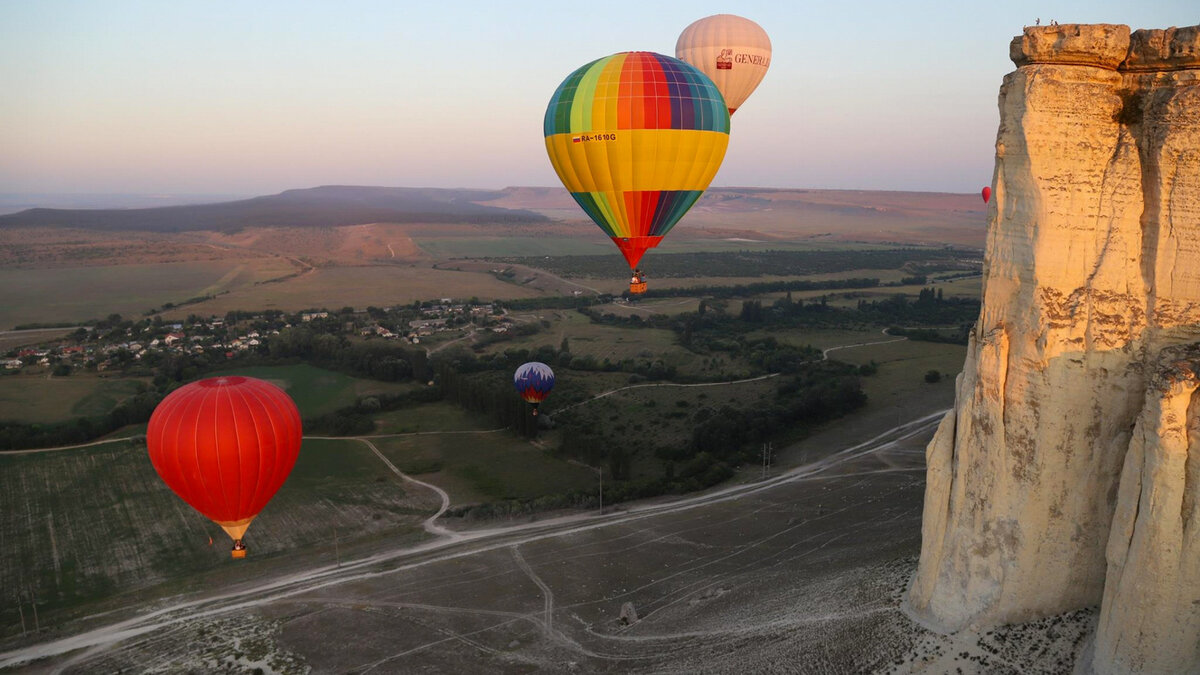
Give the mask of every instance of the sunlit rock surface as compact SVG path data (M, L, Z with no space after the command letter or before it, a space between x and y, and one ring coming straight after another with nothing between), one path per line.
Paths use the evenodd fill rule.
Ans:
M1124 462L1115 515L1107 548L1108 570L1091 668L1098 673L1152 672L1157 673L1196 672L1200 667L1200 522L1200 362L1200 344L1164 349L1161 363L1153 375Z
M905 605L911 617L939 631L1027 620L1099 604L1114 551L1106 558L1124 464L1126 480L1134 480L1125 461L1136 421L1149 415L1147 391L1165 347L1200 339L1200 28L1138 31L1115 25L1058 25L1028 28L1012 42L1011 56L1019 68L1005 78L999 97L1000 114L981 312L958 385L957 403L930 444L921 561ZM1190 639L1193 655L1200 638L1194 624L1171 637L1106 611L1115 627L1098 633L1097 655L1121 652L1125 646L1104 644L1105 636L1122 635L1127 644ZM1130 571L1142 560L1131 553L1120 556L1126 577L1150 584L1159 577ZM1196 551L1196 530L1180 529L1189 538L1166 547L1174 557L1185 543ZM1197 498L1195 482L1182 492ZM1103 663L1134 663L1113 656Z

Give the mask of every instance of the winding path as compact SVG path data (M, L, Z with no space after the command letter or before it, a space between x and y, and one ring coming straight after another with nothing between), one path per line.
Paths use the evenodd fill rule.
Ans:
M436 524L437 519L449 509L450 501L448 493L435 485L418 480L402 472L368 439L360 437L354 439L363 443L395 474L405 481L413 483L434 491L440 497L441 503L439 510L434 514L421 523L425 531L435 536L447 537L451 540L457 540L462 538L460 534Z
M833 351L873 345L885 344L908 340L908 337L894 337L893 339L880 341L868 342L846 345L836 346L824 349L822 352L822 360L828 360L828 354ZM884 328L881 332L885 335L889 335L888 328Z
M518 566L540 589L544 599L543 618L543 626L545 634L550 635L554 634L553 625L554 597L553 591L536 573L524 558L519 549L519 545L514 544L510 549L514 560Z

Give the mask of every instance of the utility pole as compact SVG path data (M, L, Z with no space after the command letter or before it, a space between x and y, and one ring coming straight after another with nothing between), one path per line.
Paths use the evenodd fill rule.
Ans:
M35 626L35 633L40 631L40 627L37 614L36 607L36 599L30 591L31 604L33 611L34 620Z
M773 449L773 443L764 443L762 447L762 478L765 479L769 471L771 460L771 456Z
M337 563L337 567L340 568L340 549L338 540L338 536L336 528L334 528L335 552Z
M599 509L601 516L603 513L603 467L599 467L597 471L599 479Z

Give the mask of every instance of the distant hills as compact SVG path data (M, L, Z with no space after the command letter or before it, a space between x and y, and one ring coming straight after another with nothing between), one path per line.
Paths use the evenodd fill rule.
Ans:
M200 230L230 231L250 227L323 227L383 222L390 223L532 223L548 221L548 217L529 210L479 204L502 197L503 192L484 190L347 186L322 186L316 188L287 190L279 194L219 203L134 209L69 209L35 208L0 216L0 227L65 227L112 231L178 232Z
M510 234L519 230L526 236L575 236L560 229L567 223L572 227L586 223L586 215L562 187L508 187L500 190L338 186L324 186L307 189L293 189L274 195L214 203L145 208L99 209L35 208L0 216L0 228L74 228L100 232L151 232L168 234L201 231L232 233L259 228L320 228L373 224L420 227L423 235L465 233L461 226L472 226L472 236ZM686 237L754 241L815 240L934 244L982 247L987 216L986 206L977 194L737 187L711 187L685 218L674 239ZM576 232L594 234L589 227Z

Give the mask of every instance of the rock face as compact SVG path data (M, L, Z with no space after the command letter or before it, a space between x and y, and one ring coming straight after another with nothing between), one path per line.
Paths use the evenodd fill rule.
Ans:
M1133 672L1182 673L1200 670L1200 448L1200 344L1165 349L1145 396L1145 405L1136 422L1121 478L1116 511L1107 550L1108 568L1092 666L1099 673L1128 673Z
M1005 77L999 99L1001 115L984 274L983 306L957 386L957 401L927 449L928 473L920 565L905 604L910 615L932 628L951 632L967 626L1018 622L1097 604L1103 596L1114 550L1105 559L1121 481L1139 480L1142 491L1162 473L1130 469L1125 458L1138 431L1134 424L1152 414L1147 392L1164 348L1200 338L1200 27L1136 32L1114 25L1057 25L1025 29L1009 50L1019 69ZM1125 613L1107 613L1120 628L1098 634L1097 668L1105 635L1122 635L1121 644L1145 645L1149 634ZM1126 537L1122 577L1146 583L1138 557ZM1146 518L1128 518L1129 501L1122 498L1116 521L1137 530ZM1181 493L1190 508L1200 497L1195 480ZM1197 551L1196 529L1183 529L1193 550ZM1200 640L1194 622L1188 629L1193 647ZM1143 444L1143 457L1157 453ZM1133 663L1112 657L1105 663ZM1144 535L1162 544L1162 535Z

